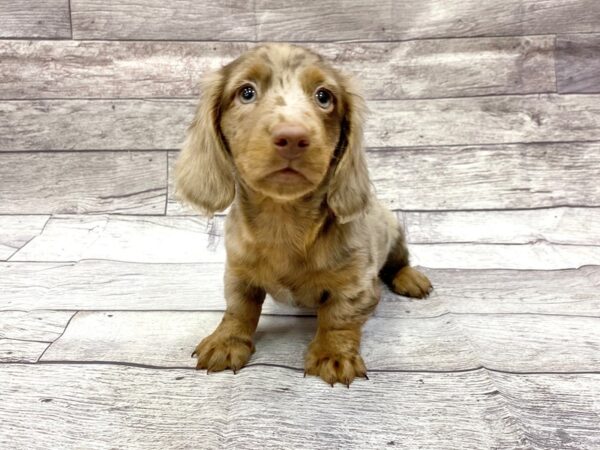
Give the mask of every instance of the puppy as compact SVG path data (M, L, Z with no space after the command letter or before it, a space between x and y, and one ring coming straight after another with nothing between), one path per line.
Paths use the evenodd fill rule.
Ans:
M409 256L403 232L392 214L379 204L371 191L363 145L363 119L365 103L350 78L334 69L318 55L301 47L285 44L270 44L256 47L208 77L203 84L202 97L176 165L176 189L181 199L209 216L232 205L224 227L227 258L225 273L225 295L227 307L220 325L196 347L197 368L210 371L239 370L254 352L253 337L267 292L277 301L293 300L296 304L317 309L318 330L305 355L305 374L316 375L332 385L337 382L348 385L357 377L366 377L366 367L360 355L361 328L377 305L380 297L379 277L397 294L418 298L426 297L432 288L428 279L409 265Z

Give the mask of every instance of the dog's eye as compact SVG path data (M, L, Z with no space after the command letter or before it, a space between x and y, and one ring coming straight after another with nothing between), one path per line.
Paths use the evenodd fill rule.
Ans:
M315 95L315 99L317 103L320 107L324 109L328 109L331 105L333 100L332 95L329 91L324 88L320 88L316 91Z
M241 102L245 104L254 102L256 99L257 95L256 90L253 86L248 84L241 87L238 94Z

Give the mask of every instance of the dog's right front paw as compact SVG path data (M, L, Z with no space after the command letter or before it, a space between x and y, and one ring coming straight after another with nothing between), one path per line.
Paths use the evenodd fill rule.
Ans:
M254 350L253 342L249 338L223 334L216 331L213 334L207 337L200 342L191 356L197 358L196 370L206 369L207 373L231 369L235 373L246 364Z

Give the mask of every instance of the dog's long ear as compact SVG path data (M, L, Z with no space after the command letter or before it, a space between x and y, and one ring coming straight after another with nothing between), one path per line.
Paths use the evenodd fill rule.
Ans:
M336 153L337 162L330 183L327 197L328 205L341 223L349 222L362 213L368 205L370 198L370 185L367 166L363 146L363 124L366 111L365 101L353 84L352 80L344 78L343 82L344 92L341 100L344 110L340 140Z
M181 200L194 206L204 214L211 216L218 211L222 211L230 205L235 195L235 186L232 163L222 138L219 125L221 112L221 99L225 81L222 70L206 77L202 84L202 96L193 121L188 129L186 139L176 164L175 174L177 195Z

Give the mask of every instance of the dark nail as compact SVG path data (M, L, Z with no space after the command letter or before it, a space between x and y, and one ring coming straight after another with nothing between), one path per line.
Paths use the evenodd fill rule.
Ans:
M366 380L369 380L369 376L368 378L367 374L365 374L364 377Z
M192 358L196 356L197 354L195 350L191 355Z

